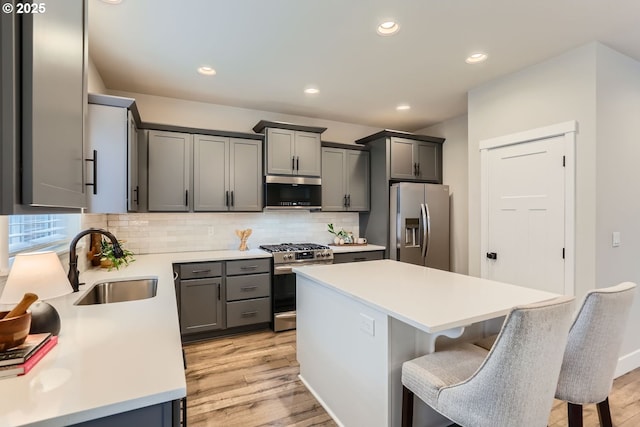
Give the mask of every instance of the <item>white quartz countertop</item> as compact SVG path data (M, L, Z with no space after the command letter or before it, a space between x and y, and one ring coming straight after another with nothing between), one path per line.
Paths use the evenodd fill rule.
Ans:
M62 325L58 344L25 376L0 379L0 426L64 426L181 398L187 395L172 268L172 263L222 260L248 258L269 258L271 254L255 249L247 251L211 251L145 255L136 255L136 260L127 267L109 272L100 268L80 273L80 281L87 283L78 292L48 301L59 311ZM151 299L99 305L77 306L73 305L93 283L104 280L158 276L157 296Z
M374 251L384 251L386 247L371 244L361 245L333 245L333 243L330 247L334 253L348 253L353 252Z
M508 284L390 260L378 260L369 262L295 267L293 271L318 283L373 307L397 319L429 333L439 332L506 315L513 306L538 302L559 297L555 294Z

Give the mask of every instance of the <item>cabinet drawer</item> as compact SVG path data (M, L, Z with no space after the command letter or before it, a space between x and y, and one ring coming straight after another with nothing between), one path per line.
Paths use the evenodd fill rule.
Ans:
M270 296L270 273L262 273L262 274L228 277L226 282L227 284L227 301L240 300Z
M263 259L255 259L241 260L227 261L226 265L227 269L226 272L227 276L231 275L235 275L261 273L270 273L270 269L271 261L268 257Z
M364 252L358 252L334 254L334 264L354 262L368 261L375 260L379 260L383 259L384 251L368 251Z
M180 264L180 279L188 279L210 277L216 277L222 275L222 262L204 262L202 263L198 263Z
M227 327L231 327L240 326L258 323L262 323L270 321L270 313L271 309L270 298L260 298L227 303Z

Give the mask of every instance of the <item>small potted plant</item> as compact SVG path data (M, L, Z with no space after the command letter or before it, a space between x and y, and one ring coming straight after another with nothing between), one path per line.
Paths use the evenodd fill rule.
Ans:
M340 244L351 243L349 234L342 229L339 231L335 231L334 227L332 223L328 224L328 231L335 236L334 240L334 244Z
M100 266L103 268L108 268L108 272L114 268L117 270L124 265L124 266L128 266L130 263L135 261L133 252L124 248L122 240L119 242L123 253L123 257L116 258L113 252L113 244L107 239L102 239L101 244L101 249Z

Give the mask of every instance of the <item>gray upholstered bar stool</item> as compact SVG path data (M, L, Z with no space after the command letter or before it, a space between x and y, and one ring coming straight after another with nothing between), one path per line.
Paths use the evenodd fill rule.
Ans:
M405 362L402 367L403 398L402 413L402 427L412 426L413 421L413 402L414 394L435 410L459 425L471 427L511 427L515 426L546 427L552 405L573 310L572 305L573 298L562 297L547 302L514 308L508 315L493 347L488 351L472 344L464 344L455 346Z
M612 427L608 396L612 386L624 332L635 293L636 284L629 282L625 282L615 286L591 291L587 294L570 330L556 393L556 398L568 402L568 411L569 427L582 427L582 404L597 404L601 427Z

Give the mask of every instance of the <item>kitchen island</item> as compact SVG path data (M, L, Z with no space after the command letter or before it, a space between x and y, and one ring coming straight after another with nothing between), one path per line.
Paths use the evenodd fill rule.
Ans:
M434 351L437 336L459 337L467 326L506 315L512 307L552 299L559 295L390 260L294 268L297 278L297 351L301 379L339 425L400 426L401 390L401 367L403 362ZM416 425L443 426L450 423L416 399Z
M159 411L161 418L173 423L179 400L186 396L186 385L172 268L172 263L252 258L270 258L269 254L259 250L241 251L232 250L140 255L128 267L110 271L96 269L80 273L80 281L87 283L78 292L48 301L59 311L62 326L58 344L26 376L0 379L0 426L69 426L77 424L93 426L93 422L110 422L98 425L144 425L137 422L123 423L113 418L125 414L142 413L149 408ZM78 306L74 305L95 282L150 276L158 277L157 296L148 299L99 305Z

